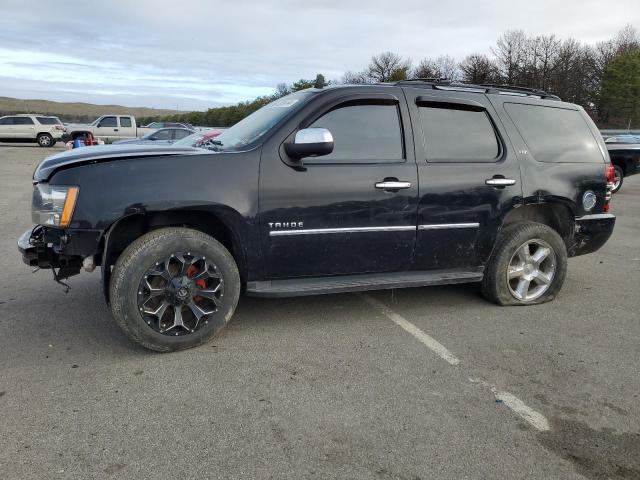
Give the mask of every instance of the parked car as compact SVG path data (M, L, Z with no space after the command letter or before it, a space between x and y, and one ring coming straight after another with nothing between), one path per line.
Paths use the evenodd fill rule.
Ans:
M96 138L102 139L107 142L111 142L123 139L133 139L141 137L154 132L155 128L138 127L134 116L128 115L105 115L98 118L90 124L71 124L67 126L67 136L64 140L73 140L77 137L90 133Z
M605 140L605 143L620 144L640 144L640 136L636 135L624 134L623 135L611 136L603 136Z
M640 173L640 137L634 137L635 143L628 142L629 139L625 136L624 138L616 137L616 140L623 140L621 141L606 141L606 146L613 165L615 170L615 179L613 189L614 193L620 190L622 186L625 177Z
M35 225L19 237L18 248L29 267L50 268L58 282L101 265L104 294L116 322L131 339L152 350L172 351L202 344L222 329L232 317L241 292L255 296L276 297L473 282L480 282L485 298L500 305L531 305L554 300L565 280L569 258L598 250L612 234L616 217L609 213L613 172L602 136L582 108L539 91L440 82L406 81L391 84L332 87L299 91L270 103L216 137L211 149L175 145L165 148L144 145L100 146L53 155L41 162L34 173L33 218Z
M217 148L214 139L219 136L223 131L213 130L211 131L195 132L188 136L174 143L174 145L179 146L189 146L193 147L215 149Z
M149 124L142 127L143 128L151 129L172 128L183 128L192 130L196 130L192 125L187 123L165 122L153 122Z
M116 144L164 144L168 145L191 135L195 132L189 129L181 128L161 128L140 138L134 139L120 140L112 143Z
M65 128L58 117L33 114L20 114L0 117L0 142L37 142L40 147L52 147L62 138Z

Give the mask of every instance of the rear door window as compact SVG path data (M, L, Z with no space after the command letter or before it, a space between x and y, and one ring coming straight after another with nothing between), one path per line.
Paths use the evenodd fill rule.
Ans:
M121 127L126 128L128 128L132 126L132 122L130 117L121 117L120 119L120 123Z
M155 140L171 140L172 135L172 131L168 129L164 129L166 130L160 130L151 137Z
M464 105L431 103L419 106L419 115L428 162L496 162L500 154L500 144L498 140L492 123L485 109Z
M177 129L179 130L174 130L174 139L178 140L190 135L193 132L191 132L187 130L183 130Z
M601 163L605 160L598 144L589 127L579 111L570 109L527 104L505 103L505 109L523 138L531 154L537 161L544 162L571 163Z
M14 117L13 122L14 125L32 125L34 124L33 120L29 117Z

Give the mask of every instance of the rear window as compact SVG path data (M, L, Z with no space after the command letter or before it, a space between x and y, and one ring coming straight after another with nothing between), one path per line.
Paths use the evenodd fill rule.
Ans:
M52 125L61 124L61 122L58 118L54 117L36 117L37 120L40 124L45 125Z
M419 112L420 122L422 127L427 158L428 162L496 162L500 152L500 147L492 124L485 110L462 106L453 106L449 104L434 104L430 106L419 106Z
M569 163L603 163L604 159L596 140L580 112L576 110L527 104L505 103L505 108L522 136L531 154L537 161L544 162Z

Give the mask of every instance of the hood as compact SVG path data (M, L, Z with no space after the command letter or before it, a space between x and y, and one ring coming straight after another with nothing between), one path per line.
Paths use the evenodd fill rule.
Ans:
M56 154L48 157L39 164L34 173L33 179L37 182L48 180L56 170L72 166L131 158L151 157L211 153L211 151L192 147L177 147L169 145L104 145L83 147Z

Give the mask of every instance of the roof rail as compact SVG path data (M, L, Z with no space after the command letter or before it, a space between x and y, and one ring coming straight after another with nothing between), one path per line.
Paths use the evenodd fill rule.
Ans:
M498 94L513 94L527 96L534 96L542 99L561 100L558 96L551 94L539 89L517 86L490 84L476 84L454 81L450 79L440 78L417 78L413 79L403 80L392 83L395 85L420 86L429 87L435 89L440 89L470 91Z
M561 100L557 95L550 94L545 91L544 90L526 87L495 84L480 84L481 87L486 87L491 90L503 91L508 92L513 92L536 96L547 99Z
M445 84L447 85L452 83L453 81L450 79L440 77L426 78L421 78L419 77L417 78L408 79L395 82L397 84L404 84L402 83L412 84L418 82L433 84Z

